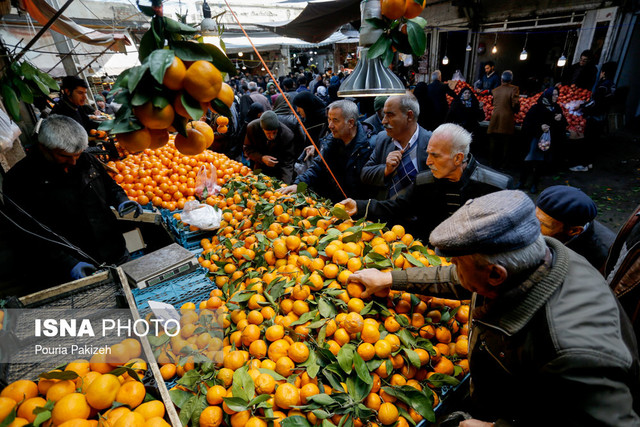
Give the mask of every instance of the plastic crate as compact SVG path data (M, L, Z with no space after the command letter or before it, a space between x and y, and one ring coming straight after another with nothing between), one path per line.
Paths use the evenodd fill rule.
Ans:
M207 277L205 269L200 268L195 271L180 277L145 288L139 289L132 289L132 293L139 313L143 317L150 311L148 301L152 300L169 304L173 306L177 309L186 302L192 302L197 305L199 302L207 300L211 291L216 288L215 284Z
M200 247L200 241L204 238L210 238L215 232L211 230L204 230L190 231L182 225L184 224L172 216L176 213L180 213L183 211L177 211L171 212L167 211L167 213L162 212L162 217L165 224L175 242L187 249L192 250Z
M466 396L466 392L468 392L470 379L470 374L467 374L460 382L457 386L442 386L440 393L440 401L434 409L436 417L437 418L455 409L451 407L452 402L455 406L455 400L461 400ZM421 420L415 427L427 427L428 423L427 420Z

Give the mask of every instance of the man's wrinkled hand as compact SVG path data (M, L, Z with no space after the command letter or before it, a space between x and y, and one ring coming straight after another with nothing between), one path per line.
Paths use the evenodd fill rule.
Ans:
M292 194L292 193L296 192L297 188L297 185L293 184L286 187L280 189L279 192L284 195Z
M391 287L392 283L392 276L390 272L385 273L373 268L356 271L348 277L348 281L351 282L359 283L365 286L365 289L362 293L361 298L365 298L377 293L385 290Z
M263 156L262 157L262 161L266 166L271 167L275 167L278 163L278 159L272 156L265 155Z
M303 151L305 154L304 160L305 162L311 158L314 157L315 153L315 147L312 145L305 147Z
M339 204L343 205L346 212L349 216L352 216L358 213L357 205L355 201L355 200L349 198L340 202Z
M402 151L396 150L389 153L386 159L385 170L385 176L387 176L394 172L399 165L402 159Z
M495 424L494 423L486 422L475 419L469 419L463 421L459 423L459 427L491 427Z

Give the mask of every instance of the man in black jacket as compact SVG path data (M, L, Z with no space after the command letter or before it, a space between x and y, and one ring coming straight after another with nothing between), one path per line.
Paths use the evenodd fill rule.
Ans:
M410 94L389 97L384 104L382 124L386 130L386 135L381 133L377 135L374 151L362 170L361 177L363 183L377 187L378 191L376 196L377 200L393 199L406 192L410 186L415 181L417 174L427 169L426 162L426 150L431 133L418 125L420 110L418 102L414 96Z
M578 189L564 185L547 187L539 196L536 202L536 215L541 224L541 230L543 235L554 237L579 254L585 257L596 269L601 270L607 258L609 250L615 239L616 235L604 225L595 220L597 213L597 207L591 198Z
M36 147L22 160L9 170L4 183L5 203L14 220L28 230L43 235L48 239L60 242L55 233L81 249L84 254L65 246L37 242L38 246L44 246L49 262L49 279L61 282L83 277L103 263L116 264L126 261L128 254L124 240L110 206L116 207L121 216L134 209L137 217L143 210L136 201L130 201L122 188L116 184L96 158L83 152L88 144L87 134L81 126L71 118L59 115L51 115L41 126ZM46 225L53 233L40 228L37 222ZM28 213L23 213L15 204Z
M88 88L87 84L83 79L73 76L67 76L63 78L61 92L61 98L52 110L52 114L57 114L66 116L72 118L82 125L88 134L92 129L96 129L100 123L91 120L83 109L87 99L87 92Z
M359 112L356 104L348 100L340 100L332 103L328 108L328 127L332 134L321 146L322 155L345 193L350 196L360 198L370 197L373 193L373 188L361 183L360 172L365 162L369 159L372 149L369 143L369 136L358 121ZM336 202L343 199L343 195L321 158L317 155L314 162L306 172L296 178L294 184L305 182L309 187L320 195ZM280 190L284 195L296 191L296 185L292 185Z
M441 222L447 218L469 199L512 187L513 183L510 177L480 164L468 153L472 135L459 125L448 123L440 126L432 133L426 152L428 156L426 162L430 170L419 174L407 192L394 200L357 200L348 199L342 202L350 216L357 214L372 219L402 224L414 235L426 241L432 230Z

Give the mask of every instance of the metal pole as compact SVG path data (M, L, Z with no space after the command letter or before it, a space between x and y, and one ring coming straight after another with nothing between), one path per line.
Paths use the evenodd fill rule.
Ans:
M78 71L78 75L82 73L84 70L91 66L91 64L101 57L104 53L106 53L115 42L113 42L98 55L82 69Z
M18 54L14 60L16 62L25 54L54 23L70 5L74 0L68 0L55 14L41 29L31 40L23 50Z

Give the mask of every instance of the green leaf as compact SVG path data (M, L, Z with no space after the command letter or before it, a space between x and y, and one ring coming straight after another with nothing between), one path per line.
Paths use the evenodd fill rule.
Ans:
M416 346L416 340L414 336L406 329L401 329L401 330L397 332L397 334L400 339L405 346L410 346L411 348L415 348Z
M199 425L199 419L202 412L208 405L205 394L200 394L197 398L191 418L191 425Z
M185 41L171 41L170 46L174 51L176 56L178 56L181 60L186 61L196 61L200 60L211 61L212 59L211 54L207 50L202 47L202 44Z
M14 87L18 89L20 99L29 104L33 103L34 99L33 93L29 87L18 77L14 77L11 81Z
M30 80L36 75L38 70L32 65L25 61L20 64L20 70L23 76L28 79Z
M37 427L39 426L51 418L54 402L52 401L47 401L47 404L43 407L39 407L35 408L33 412L36 416L33 422L33 426Z
M419 16L408 20L418 25L422 28L424 28L427 24L427 20Z
M387 50L391 50L391 40L382 34L378 39L369 49L367 55L368 59L373 59L382 56Z
M1 91L5 106L7 109L13 120L17 121L21 119L20 110L20 104L17 96L13 88L9 85L2 85Z
M258 396L253 399L248 403L248 407L252 407L266 401L270 399L272 397L268 394L264 394Z
M164 108L171 103L169 101L166 97L162 96L154 96L152 99L152 103L155 108L163 109Z
M350 344L345 344L339 351L337 356L338 362L343 371L348 374L352 371L353 367L354 353L354 347Z
M39 376L40 379L47 379L68 380L73 380L79 377L79 376L76 372L72 371L63 371L59 372L51 372L41 373Z
M139 10L145 15L150 17L154 17L155 16L155 12L152 7L140 5L139 2L135 2L137 3L136 5Z
M326 406L331 405L336 403L336 401L330 396L324 393L320 394L314 395L308 397L306 401L319 404L323 406Z
M198 30L195 28L172 19L165 17L163 17L165 27L166 31L171 33L186 34L192 34L197 32Z
M150 100L151 98L151 94L147 91L145 87L143 86L137 90L131 99L131 105L134 106L139 106L144 104Z
M318 309L321 316L327 318L334 318L337 314L337 310L335 306L324 297L320 297L318 301Z
M38 75L34 75L31 79L31 81L38 89L42 94L46 96L50 93L50 91L47 85L43 82L42 81Z
M229 408L237 412L241 412L249 409L250 406L248 401L240 397L234 397L223 397L224 402L226 403Z
M323 420L328 418L332 415L328 412L320 409L316 409L311 411L317 418Z
M304 182L301 182L297 184L296 192L299 193L303 193L307 190L308 186L308 184Z
M382 229L386 226L386 223L373 223L363 227L362 230L364 232L373 232L378 231Z
M229 59L222 50L220 50L217 46L203 42L202 46L206 52L210 54L212 59L211 61L216 68L221 71L227 73L231 76L237 75L237 70L235 66Z
M184 390L176 389L174 390L170 390L169 393L173 403L179 408L183 408L182 407L193 395L192 393Z
M0 427L6 427L13 423L13 422L16 418L17 412L17 405L16 407L8 413L0 424Z
M219 99L218 98L214 98L210 103L212 109L219 114L224 116L227 117L232 117L232 115L231 111L227 105Z
M183 405L180 411L179 418L183 426L184 425L188 425L191 417L199 405L198 402L198 398L196 395L192 395Z
M148 61L150 72L153 78L160 84L162 84L164 75L166 71L172 63L175 55L173 51L168 49L159 49L152 51L148 57Z
M244 366L234 372L233 379L233 386L232 391L234 397L241 397L248 401L252 399L255 395L255 385L253 380L248 373L248 366Z
M318 310L313 310L302 314L299 319L295 321L290 324L291 327L297 326L305 323L308 321L312 320L318 314Z
M407 252L402 255L414 266L417 267L424 267L424 265L409 253Z
M343 243L353 242L357 242L361 240L362 238L362 232L363 231L359 230L358 231L343 238Z
M287 379L283 376L272 370L264 368L258 368L258 369L261 373L265 373L270 375L277 381L285 380Z
M127 84L128 82L127 88L132 94L135 90L138 84L142 79L142 78L148 69L148 62L139 66L134 67L130 69Z
M445 385L455 386L459 384L459 380L451 376L445 374L435 373L429 377L427 381L432 385L437 388L439 388Z
M372 377L370 374L365 362L360 355L356 352L354 355L353 359L357 377L361 379L364 383L368 384L372 384Z
M40 80L41 81L51 90L58 91L61 89L55 79L52 78L49 74L39 70L40 69L36 69L36 72Z
M311 427L306 418L298 415L290 417L287 417L280 421L280 423L281 427Z
M412 20L407 21L407 33L410 45L411 45L413 52L416 56L421 56L424 54L426 46L426 35L423 29L419 24Z
M326 419L324 420L322 420L322 422L321 427L337 427L332 422Z
M373 27L378 29L382 29L386 28L387 25L386 25L385 21L380 18L377 18L373 17L375 18L369 18L365 20L370 23Z
M153 32L153 28L151 28L141 37L140 45L138 50L139 56L139 61L142 62L154 51L161 48L156 41L156 38Z
M421 367L421 364L420 359L417 353L413 350L408 348L404 348L404 351L409 361L414 367L419 368Z
M346 210L340 207L333 207L335 208L331 209L331 214L337 218L340 219L344 220L348 220L351 218L350 217L346 211Z
M393 62L394 56L395 54L393 50L391 49L389 49L384 52L383 63L384 66L387 67Z

